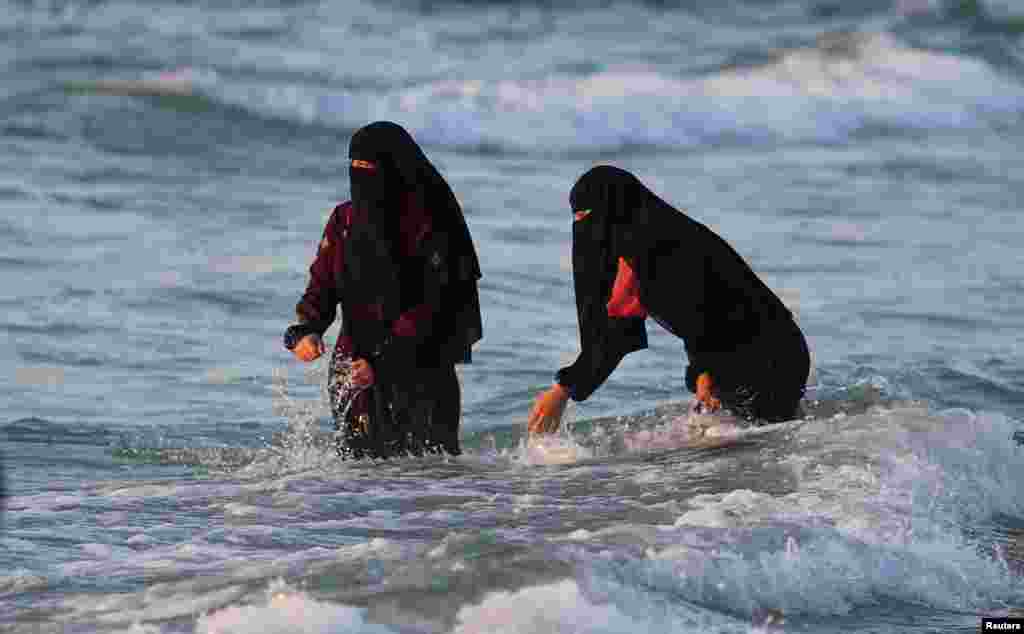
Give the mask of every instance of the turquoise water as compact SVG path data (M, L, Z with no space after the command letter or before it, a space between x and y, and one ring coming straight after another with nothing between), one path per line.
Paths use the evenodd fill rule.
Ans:
M1010 440L1024 418L1022 156L1024 12L1010 2L748 2L725 3L291 2L234 3L4 2L0 42L0 275L3 456L8 495L0 544L0 630L19 632L749 632L782 618L781 632L974 631L980 618L1022 608L1023 449ZM324 361L303 368L280 345L328 212L348 191L344 162L352 130L384 117L406 125L454 186L480 252L485 336L462 374L465 457L340 465L325 446ZM613 163L633 171L663 197L721 233L795 310L815 356L812 420L765 430L720 429L692 447L682 344L650 323L651 350L631 355L593 398L572 408L567 433L547 446L525 447L520 432L533 397L578 348L571 282L568 192L576 177L595 163Z

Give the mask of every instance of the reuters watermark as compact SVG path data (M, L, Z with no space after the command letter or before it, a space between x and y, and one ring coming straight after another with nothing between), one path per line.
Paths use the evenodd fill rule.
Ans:
M1024 618L998 617L996 618L982 618L979 631L983 633L1020 632L1024 632Z

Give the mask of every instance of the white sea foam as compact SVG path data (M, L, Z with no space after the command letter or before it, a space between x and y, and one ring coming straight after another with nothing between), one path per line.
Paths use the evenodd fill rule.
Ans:
M77 625L87 618L108 627L116 625L136 624L140 626L157 621L188 617L227 605L238 600L248 592L244 587L208 588L200 581L193 581L178 587L169 588L154 584L147 593L131 594L114 594L98 596L88 594L71 596L63 601L64 620Z
M489 594L478 604L462 608L458 614L458 623L452 634L547 634L576 633L621 634L666 632L722 634L738 634L760 632L760 618L752 619L731 616L690 603L638 596L634 589L623 589L618 599L603 592L600 583L564 580L510 592L496 592Z
M557 583L529 588L516 592L496 592L489 595L478 605L462 608L457 615L459 623L452 634L517 634L521 632L534 632L539 634L599 632L604 633L635 631L636 623L611 605L595 606L582 595L576 582L569 580Z
M787 614L836 615L885 599L951 610L976 610L1024 600L1024 585L991 550L980 549L959 530L964 510L972 514L970 522L982 521L994 512L1018 511L1024 453L1009 438L1012 427L1004 416L986 415L973 417L980 425L935 415L917 407L875 411L837 421L809 422L795 433L793 464L800 481L797 490L783 495L742 489L696 496L686 502L692 508L677 519L675 529L684 542L688 534L715 531L714 548L672 547L651 551L650 560L608 565L616 582L669 593L703 605L752 614L771 607Z
M523 465L561 465L574 463L592 456L592 452L582 446L569 435L545 435L524 440L514 458Z
M207 634L341 634L348 632L371 634L391 634L397 631L387 626L367 622L364 609L332 604L316 600L281 583L271 585L266 602L250 605L230 606L203 616L196 623L196 633Z
M7 594L14 594L34 590L40 590L46 588L49 584L48 580L44 577L27 570L22 569L12 571L4 575L0 575L0 596Z
M906 602L946 610L983 610L1024 598L1024 587L997 562L982 557L956 540L911 542L907 544L867 544L834 532L804 530L801 536L750 530L735 530L718 536L729 540L712 548L676 547L643 559L614 559L594 563L596 587L609 596L650 601L660 595L734 614L753 616L766 610L778 610L789 616L831 616L847 614L856 608L876 605L879 601Z
M1024 600L1024 587L999 557L977 549L958 529L955 509L983 512L1013 511L1018 503L1021 452L1009 439L1014 423L1004 417L955 410L937 415L921 407L874 408L863 414L776 426L788 435L785 442L766 442L762 459L792 473L794 489L786 492L739 488L668 501L655 491L671 484L664 467L629 461L612 464L579 463L552 471L553 480L593 477L604 483L627 482L652 490L653 502L641 495L631 502L648 512L680 508L674 525L649 526L633 521L566 529L540 542L563 553L578 552L578 579L488 595L458 609L456 632L554 632L753 631L766 611L778 610L789 619L847 614L880 599L946 610L983 610ZM338 548L266 549L238 564L238 544L275 531L261 525L230 526L184 543L148 546L130 555L98 544L87 546L88 559L61 566L59 574L122 577L145 573L150 581L146 593L109 596L100 601L73 597L63 605L77 618L122 627L205 613L195 624L198 632L283 632L390 631L398 625L376 625L362 609L334 604L283 586L266 598L253 598L251 584L287 574L314 580L322 572L379 570L371 580L418 593L431 577L427 561L455 576L473 573L481 538L475 531L461 532L439 541L376 540ZM517 489L451 507L438 505L436 498L474 490L459 479L413 486L385 480L362 492L369 497L389 500L387 507L364 507L345 519L316 514L292 528L416 531L489 522L503 514L573 506L573 500ZM302 509L311 498L346 491L351 484L328 473L287 473L245 488L194 482L178 490L185 498L202 500L242 523L252 514L231 512L230 496L286 491ZM432 506L398 511L389 501L433 499ZM490 537L501 547L517 529ZM523 470L512 460L507 473L514 481ZM767 433L757 428L739 433Z
M759 66L733 68L703 77L679 78L645 70L611 69L584 77L550 76L542 79L442 80L380 95L325 93L293 86L278 89L232 86L211 86L221 99L279 117L354 128L376 118L403 121L423 143L468 148L490 147L524 152L613 149L631 146L680 147L740 139L748 143L788 141L834 142L844 140L860 130L879 126L903 129L955 129L985 126L991 116L1012 116L1024 110L1024 88L983 62L963 56L910 48L886 33L824 35L818 45L784 52L775 61Z

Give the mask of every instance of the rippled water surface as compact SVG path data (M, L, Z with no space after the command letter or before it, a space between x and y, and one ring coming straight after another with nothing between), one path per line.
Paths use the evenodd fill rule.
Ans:
M8 494L0 539L0 632L761 632L975 632L981 615L1017 614L1024 606L1024 448L1012 440L1024 416L1023 228L1024 14L1014 2L913 0L866 2L286 2L232 3L0 1L0 275L3 457ZM322 361L303 368L280 344L330 208L349 194L344 162L351 131L376 118L408 126L456 190L480 253L485 337L462 373L465 456L372 463L340 463L328 447ZM571 412L563 435L527 447L521 431L532 398L578 350L571 280L568 191L579 174L598 162L629 168L663 197L721 233L793 308L813 350L816 365L807 419L754 430L686 413L683 344L650 323L651 349L628 357L605 386Z

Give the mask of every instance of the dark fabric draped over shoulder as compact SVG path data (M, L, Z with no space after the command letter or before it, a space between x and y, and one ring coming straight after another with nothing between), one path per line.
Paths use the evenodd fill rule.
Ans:
M424 259L423 288L435 289L438 312L433 317L432 332L426 345L435 349L440 360L456 363L470 361L471 346L483 336L477 285L481 275L478 259L461 208L448 184L405 129L391 122L375 122L357 130L350 143L350 176L353 211L352 231L345 241L345 275L341 282L345 303L370 307L380 318L352 323L350 334L357 350L372 355L379 352L388 340L390 325L402 312L401 279L409 277L400 261L401 217L410 194L429 215L432 232Z
M584 400L603 382L626 354L647 347L643 318L615 318L608 315L607 304L620 257L628 261L638 280L640 300L650 316L672 333L684 340L692 370L710 370L739 346L765 332L771 323L792 318L789 312L775 294L758 278L744 260L717 234L663 201L628 171L609 166L598 166L585 173L573 187L569 200L577 217L573 229L574 280L582 350L576 363L559 371L557 381L568 389L575 400Z

